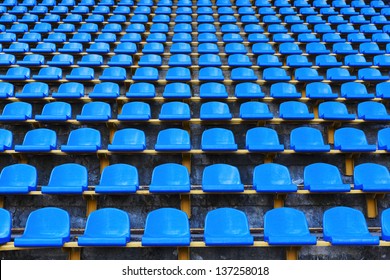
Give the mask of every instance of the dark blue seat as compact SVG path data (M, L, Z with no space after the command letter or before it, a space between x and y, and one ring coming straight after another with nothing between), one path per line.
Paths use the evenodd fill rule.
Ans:
M95 152L101 148L101 140L100 133L98 130L90 128L80 128L71 131L69 135L68 140L66 145L61 145L61 151L66 152Z
M334 148L340 150L344 152L359 152L357 151L365 152L369 152L376 151L376 145L369 145L365 134L362 130L355 128L349 127L345 127L336 130L334 136Z
M324 80L324 77L319 75L316 69L308 68L302 67L304 68L300 68L296 69L294 75L296 80L301 81L320 81Z
M379 245L379 237L371 235L368 229L366 221L363 214L358 210L352 208L341 206L337 206L325 211L323 217L323 229L324 241L328 241L333 245Z
M272 129L264 127L257 127L251 129L247 131L246 136L246 148L250 151L271 152L284 151L284 146L280 144L278 136L276 131Z
M253 245L254 241L254 237L250 234L249 223L245 213L239 210L231 208L220 208L208 212L205 221L204 238L206 246L232 246Z
M37 173L36 168L30 165L26 164L13 164L3 168L0 175L0 194L26 194L37 189Z
M341 97L355 99L370 99L374 98L374 94L372 93L368 93L365 85L355 82L350 82L346 83L341 84Z
M134 193L138 190L139 186L139 182L138 171L134 166L126 164L122 164L118 163L120 164L115 164L105 167L101 175L99 184L95 188L95 192L98 193L117 194Z
M205 192L244 192L244 186L241 182L240 175L238 169L234 166L226 164L215 164L205 167L203 172L202 183L202 190Z
M320 82L313 82L315 83L310 83L306 85L306 97L313 99L334 99L339 98L337 94L332 92L332 89L329 84L325 84Z
M111 117L111 109L110 104L103 102L97 101L93 101L95 102L86 103L83 107L81 113L81 114L76 116L76 120L81 121L108 121ZM99 85L103 84L99 84L95 86L95 87ZM116 86L118 85L114 84L112 85Z
M287 75L286 71L283 69L281 68L271 67L263 70L263 79L266 81L290 81L291 79L291 77Z
M12 97L14 94L14 85L10 83L4 82L0 82L0 98L5 98Z
M264 240L270 245L280 245L284 246L288 245L292 246L303 245L316 245L317 241L315 236L310 233L307 221L305 216L302 211L291 208L285 207L273 209L266 212L264 219Z
M71 105L68 103L58 101L45 104L42 111L42 114L39 114L35 115L35 120L40 121L48 122L49 121L65 121L71 118Z
M57 137L55 131L49 129L43 128L39 128L32 130L28 131L25 136L22 145L15 145L15 151L20 152L48 152L57 148Z
M23 88L22 91L23 92L19 92L14 95L18 98L41 98L48 97L49 95L49 88L48 84L39 82L34 82L26 84Z
M183 151L187 151L191 149L190 135L189 134L186 130L175 128L167 128L169 129L162 130L158 133L157 142L156 140L155 149L157 151L170 151L174 150Z
M4 209L0 209L0 244L3 244L8 242L12 239L11 238L12 220L11 215L9 211Z
M379 99L380 98L386 99L390 97L390 83L386 82L381 82L383 83L378 83L376 86L376 95Z
M69 80L77 80L81 81L86 80L93 80L94 78L94 69L89 67L79 67L72 69L72 70L69 75L66 75L66 79Z
M211 128L206 130L202 133L201 148L204 151L237 151L237 145L235 142L234 136L231 130L226 129L222 128Z
M78 164L71 163L67 163L55 167L52 171L50 177L48 185L41 187L42 193L49 194L80 194L88 189L88 173L86 168Z
M133 76L133 80L138 81L148 81L146 80L153 81L157 81L159 76L158 75L158 71L156 68L148 67L142 67L138 68Z
M151 116L151 112L150 105L146 103L137 101L133 101L125 104L123 106L120 114L118 114L117 119L121 121L132 121L136 120L143 121L149 120Z
M32 108L31 104L24 102L16 102L12 103L9 103L5 105L3 111L1 116L0 114L0 121L24 121L32 118Z
M319 130L311 127L300 127L292 130L290 136L290 145L293 150L297 152L330 152L330 146L324 144L323 137Z
M189 192L191 188L190 182L190 178L189 173L187 167L179 164L173 163L167 163L155 167L153 170L151 182L148 190L152 193L184 193Z
M321 118L327 120L352 120L356 119L354 114L349 114L346 106L344 103L333 101L327 101L329 102L324 102L319 105L319 118Z
M381 165L374 163L364 163L359 165L354 168L354 189L361 190L365 192L388 192L390 189L390 174L386 166Z
M84 96L84 87L82 84L75 82L70 82L68 83L64 83L60 85L57 92L52 92L52 97L57 98L79 98Z
M12 148L13 136L12 132L8 130L0 128L0 152L2 152L6 150L8 150Z
M23 235L14 239L14 247L62 247L64 243L70 241L70 217L67 211L53 207L45 207L31 212L28 217Z
M188 120L191 118L190 109L188 104L181 102L176 101L172 102L164 103L161 108L161 111L159 115L159 119L162 120Z
M145 229L144 234L142 237L142 246L189 246L191 241L190 227L188 218L187 214L183 211L177 209L169 208L162 208L150 212L147 217L145 224Z
M349 69L339 68L331 68L327 70L326 75L328 80L335 81L353 81L357 79L357 77L355 76L351 76L348 70Z
M299 98L301 97L301 93L297 92L295 85L287 83L281 82L280 83L276 83L271 85L270 92L270 96L274 98Z
M259 55L257 59L257 65L263 67L278 67L283 65L283 63L279 61L279 59L277 56L269 54L262 54L264 55Z
M62 79L62 69L57 67L48 67L46 68L41 68L38 73L37 75L33 75L32 78L36 80L58 80ZM72 70L73 71L77 69Z
M387 209L383 211L381 215L381 222L382 240L385 241L390 241L390 210L388 209Z
M225 85L220 83L212 82L208 82L210 83L205 83L200 86L199 95L202 98L227 98L228 96L228 94Z
M122 210L111 208L103 208L92 212L88 217L85 229L84 234L78 237L77 241L79 246L125 246L130 240L130 219L129 214Z
M153 85L154 84L141 82L142 83L136 83L131 85L129 90L126 94L126 97L133 98L151 98L155 97L156 93L155 86Z
M240 83L235 86L235 91L234 95L238 98L262 98L266 95L261 91L261 87L258 84L249 82L243 82L245 83Z
M230 110L227 104L225 103L214 101L210 101L212 102L208 102L201 105L200 114L200 119L203 120L228 120L232 118L232 113L231 115Z
M191 73L189 69L184 67L173 67L168 69L165 79L168 81L190 81L191 79ZM200 70L199 75L199 79L201 79L202 71L206 68L204 68Z
M267 163L256 166L253 173L253 188L258 192L274 193L283 192L296 192L298 187L294 184L292 182L289 171L285 166L279 164L273 163Z
M132 128L125 128L127 129L122 129L115 132L112 142L113 143L108 145L108 150L111 151L143 151L146 147L146 140L144 132L140 130Z
M380 130L379 129L377 137L378 141L378 148L379 150L383 150L390 151L390 128L384 128Z
M30 79L30 69L25 67L17 67L15 68L9 68L6 73L5 75L0 75L0 79L5 80L25 80Z
M339 171L336 166L325 163L315 163L305 167L304 172L304 189L308 190L311 192L349 192L351 188L349 184L343 184L341 176Z
M272 119L274 115L270 112L267 104L256 101L250 101L248 102L242 103L240 106L240 118L245 119L256 119L260 120L265 119Z
M384 81L389 80L389 75L381 75L383 74L379 71L381 70L370 68L364 68L358 70L358 79L365 81Z
M314 119L314 114L310 113L309 113L307 105L304 103L296 101L288 101L280 104L279 110L279 114L280 118L287 119L307 120Z
M390 116L387 112L386 108L384 104L372 101L366 101L358 104L358 118L361 119L367 120L384 121L390 120Z

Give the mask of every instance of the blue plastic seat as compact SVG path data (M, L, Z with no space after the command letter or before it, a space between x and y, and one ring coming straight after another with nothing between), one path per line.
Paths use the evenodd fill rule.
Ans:
M228 54L247 54L247 51L244 45L240 43L229 43L225 45L225 53Z
M8 130L0 128L0 152L5 152L3 151L8 150L12 148L12 143L13 139L12 132Z
M12 43L8 46L10 47L8 48L3 49L3 52L6 53L24 53L29 51L29 45L27 43L23 43L16 42Z
M170 48L170 52L173 54L190 54L191 52L191 47L189 43L179 42L175 43L173 43Z
M307 105L304 103L296 101L288 101L280 104L279 110L279 114L280 118L286 119L290 119L305 120L314 119L314 114L310 113L309 113Z
M386 82L381 82L383 83L378 83L376 86L376 95L379 99L380 98L386 99L390 97L390 83Z
M189 55L183 54L173 54L175 55L171 55L170 59L169 57L168 65L171 66L180 66L178 67L187 66L191 66L192 64L191 58Z
M359 29L355 29L353 25L351 24L341 24L337 26L337 32L341 34L359 33Z
M271 119L273 118L273 114L269 111L267 104L255 101L251 101L243 103L242 103L240 107L240 118L245 119L259 119L257 120L266 119Z
M140 130L131 128L127 128L115 132L112 142L113 143L108 145L108 150L111 151L143 151L146 147L146 140L144 132Z
M170 22L170 18L169 15L155 15L153 18L152 22L155 23L168 23ZM175 22L182 22L182 21L178 20L178 17L176 17L175 20ZM183 21L183 22L185 22L187 21ZM184 14L183 16L185 16Z
M146 103L137 101L133 101L135 102L130 102L123 105L121 113L117 116L118 120L122 121L139 120L149 120L151 116L151 112L150 105Z
M126 29L126 32L131 34L138 33L144 33L145 31L145 26L143 24L135 23L130 23ZM134 38L135 35L131 35L130 37ZM140 36L136 36L137 38L141 39Z
M63 19L63 22L70 23L77 23L82 21L82 16L79 14L70 14L66 16L67 17Z
M369 145L365 134L362 130L355 128L349 127L345 127L336 130L334 136L334 148L340 150L344 152L359 152L357 151L365 152L369 152L376 151L376 145Z
M184 67L173 67L168 69L165 79L168 81L190 81L191 79L191 73L189 69ZM200 73L202 71L201 69Z
M107 64L112 67L115 66L124 67L133 65L133 61L131 56L129 55L123 54L119 54L111 57Z
M32 78L36 80L58 80L62 79L62 69L57 67L48 67L46 68L42 68L38 73L38 75L33 75Z
M346 39L342 38L339 33L324 33L322 37L322 41L326 43L342 43L346 42ZM350 33L347 38L350 39L354 38L354 41L358 37L359 33Z
M188 217L186 213L180 210L171 208L162 208L150 212L147 217L145 225L145 229L144 234L142 237L142 246L189 246L191 240L190 227Z
M224 77L221 69L216 67L204 67L206 68L201 68L199 72L199 77L198 77L200 81L222 81L225 79Z
M204 169L203 173L202 182L202 190L205 192L240 192L244 191L244 186L241 182L239 171L236 167L226 164L215 164L208 166Z
M297 44L293 43L286 42L279 45L279 53L283 55L298 54L302 54L302 49L301 51L299 47Z
M76 43L88 43L92 41L91 36L91 34L87 33L75 33L73 37L69 39L70 44L65 44L61 51L59 48L59 51L64 52L64 51L68 52L81 52L83 49L81 44L81 49L79 44Z
M271 152L276 152L284 150L284 146L280 144L278 136L275 130L269 128L263 127L257 127L251 129L247 131L246 136L246 149L250 151Z
M6 32L18 34L21 33L25 33L29 31L28 25L24 23L20 23L18 24L13 24L10 29L6 29Z
M370 39L365 37L365 34L361 33L349 33L347 37L347 41L351 43L363 43L370 42ZM347 49L346 51L348 51Z
M16 34L12 33L0 33L0 43L11 43L16 41Z
M37 54L31 54L23 57L23 60L20 61L19 59L16 63L16 64L24 66L40 66L45 64L45 59L43 55Z
M61 151L66 152L96 152L101 146L101 140L100 133L98 130L90 128L79 128L70 132L68 139L67 144L61 146Z
M358 118L361 119L368 120L383 121L390 120L390 116L387 112L386 108L384 104L372 101L366 101L358 104Z
M228 94L225 85L220 83L212 82L208 82L210 83L205 83L200 86L199 95L202 98L227 98L228 96Z
M231 71L231 77L232 81L254 81L258 80L257 76L256 76L254 71L252 69L243 67L238 67L240 68L236 68Z
M14 239L14 247L62 247L64 243L70 241L70 217L68 212L59 208L51 207L45 207L31 212L28 217L23 235Z
M232 131L222 128L213 128L205 130L202 134L201 147L202 151L237 151L237 145L234 138Z
M319 107L319 117L323 119L330 120L352 120L356 119L354 114L349 114L346 105L343 103L332 101L328 101L330 102L325 102L320 104Z
M290 55L287 57L286 64L287 66L296 68L301 67L310 67L312 66L312 62L309 62L307 56L299 55Z
M36 168L30 165L26 164L13 164L3 168L0 175L0 194L27 194L32 191L35 191L37 187L37 173Z
M135 54L137 50L135 43L129 42L121 42L123 43L119 43L114 50L115 53L120 54Z
M338 94L332 92L332 89L329 84L325 84L320 82L314 82L306 85L306 97L313 99L334 99L338 98Z
M5 105L3 111L1 116L0 114L0 121L24 121L32 118L32 108L31 104L24 102L16 102L12 103L9 103Z
M39 82L31 82L33 83L28 83L23 87L22 92L18 92L14 95L18 98L41 98L48 97L49 95L49 88L48 84Z
M357 54L358 52L359 51L352 48L354 47L350 44L346 43L335 43L333 46L333 53L338 54Z
M389 80L389 76L387 75L382 75L382 73L377 69L368 68L365 68L358 70L358 79L365 81L384 81Z
M111 109L109 104L104 102L96 101L88 103L86 103L83 107L81 113L81 114L76 116L76 120L81 121L108 121L111 117ZM96 91L104 91L111 88L111 89L118 90L118 85L116 84L110 83L108 84L106 83L95 85ZM102 85L101 87L96 87L99 86Z
M36 23L33 29L30 30L30 32L37 33L48 33L52 31L52 28L50 23Z
M0 23L12 23L17 21L19 19L15 16L17 15L11 14L3 14L0 18Z
M384 54L385 52L384 50L380 50L380 49L377 43L373 42L369 42L371 43L362 43L359 47L359 52L362 54L374 55L379 54Z
M271 45L267 43L257 43L252 46L252 50L253 54L275 54L275 52Z
M57 98L79 98L84 96L84 87L82 84L74 82L70 82L68 83L64 83L60 85L57 92L53 92L52 95L52 97Z
M57 138L56 133L52 130L44 128L39 128L27 132L24 138L22 145L15 145L15 151L20 152L48 152L57 148Z
M63 5L57 5L59 6L54 6L54 7L51 11L52 14L67 14L68 12L68 7Z
M119 97L120 92L119 85L115 83L109 82L102 82L104 83L97 84L94 86L93 91L89 93L89 97L92 98L115 98Z
M94 69L87 67L81 67L72 69L69 75L66 75L66 79L69 80L81 80L79 81L86 80L93 80L94 78Z
M229 34L224 34L222 38L222 41L226 43L242 43L244 40L240 34L232 33L227 33Z
M129 214L122 210L111 208L103 208L92 212L88 217L84 233L83 235L79 236L77 241L79 246L125 246L130 240L130 219Z
M263 34L253 33L248 35L248 42L253 43L262 43L269 42L269 40L267 36Z
M98 14L105 15L110 13L110 7L106 6L97 6L97 8L96 6L94 10L92 10L93 15L94 14Z
M110 67L105 69L104 68L102 75L98 78L102 81L122 81L126 80L126 69L121 67ZM119 97L119 92L118 95Z
M11 214L8 210L2 209L0 209L0 226L1 224L0 231L0 244L3 244L8 242L11 240L11 236L12 222Z
M81 60L76 63L80 66L99 66L103 65L103 57L102 55L94 54L90 54L82 56Z
M153 23L150 28L150 32L153 33L167 33L169 31L169 27L168 24L164 23Z
M319 23L319 24L314 25L314 32L320 34L330 33L334 33L335 31L336 30L332 29L332 26L328 24L323 23Z
M334 245L379 245L379 237L371 235L369 231L363 214L358 210L352 208L341 206L335 207L325 211L323 217L323 229L324 241L327 241Z
M313 42L306 45L306 52L309 54L313 54L317 55L322 54L329 54L330 52L326 47L326 45L325 44Z
M20 38L19 37L18 42L25 43L35 43L40 42L42 41L42 37L41 34L37 33L25 33L22 38ZM43 41L48 42L50 41L45 39L45 40ZM58 33L54 33L52 34L56 34ZM62 34L61 32L60 34ZM66 37L65 38L66 40Z
M286 15L284 19L285 23L290 24L303 24L304 22L304 21L300 16L294 15Z
M366 19L364 15L354 15L356 16L351 16L349 20L350 23L352 24L361 25L370 23L370 21Z
M71 118L71 105L67 103L58 101L56 102L48 103L43 107L42 114L39 114L35 115L35 120L40 121L65 121Z
M328 17L328 22L331 24L344 24L348 23L348 20L344 19L343 16L337 15L332 15ZM350 19L352 23L352 20L353 16Z
M63 23L58 26L58 28L56 28L55 27L54 32L58 32L67 33L75 32L75 28L74 24L68 23Z
M157 141L155 145L155 150L158 151L170 151L174 150L187 151L191 149L190 138L189 134L187 131L180 129L174 128L170 128L160 131L158 134Z
M57 55L53 56L52 60L48 61L46 64L50 66L70 66L74 64L74 59L72 55L68 54L55 54ZM30 62L31 64L31 59ZM26 60L26 57L25 58Z
M375 55L373 59L373 63L375 66L384 67L389 67L390 65L390 56L384 55Z
M363 55L346 55L344 59L344 64L345 66L358 67L368 67L372 65L372 63L371 62L367 62L365 56Z
M176 101L172 102L164 103L161 107L161 111L159 115L159 119L162 120L188 120L192 117L191 116L190 108L188 104L181 102Z
M250 233L248 220L244 212L231 208L220 208L208 212L206 216L205 223L204 238L206 246L230 246L253 245L254 241L253 237Z
M162 33L150 33L146 39L146 42L151 43L163 43L167 41L166 36L166 34Z
M324 144L323 137L319 130L311 127L300 127L292 130L290 136L290 145L293 150L297 152L330 152L330 146Z
M101 32L106 33L111 33L113 34L122 32L122 28L120 24L116 23L111 23L113 22L109 23L105 25L104 26L101 31Z
M237 84L235 88L235 96L238 98L262 98L265 96L263 92L261 90L260 86L257 84L249 82L245 82L243 83Z
M175 33L172 38L172 42L177 43L188 43L192 42L192 39L191 34L185 33ZM209 33L205 33L201 34L199 34L198 38L204 38L203 34L205 34L207 35ZM204 42L204 40L198 39L199 43ZM215 39L216 41L216 36ZM214 35L215 37L215 34Z
M277 56L269 54L262 54L264 55L259 55L257 61L257 65L265 68L268 67L278 67L283 65L283 63L279 61L279 59ZM249 61L250 62L250 66L253 64ZM248 65L243 65L246 66ZM249 60L249 56L248 59ZM230 57L229 58L230 60Z
M50 15L46 15L42 20L41 18L41 22L46 23L52 23L59 22L60 20L60 16L57 14L48 14ZM28 16L24 16L24 22L29 22L29 18L26 17ZM32 15L32 16L37 17L36 15ZM60 31L62 31L57 29L59 33ZM55 30L52 31L56 31L56 28ZM38 18L35 19L38 20ZM32 20L31 22L33 22Z
M133 80L138 81L148 81L146 80L153 81L157 81L159 76L158 75L158 71L156 68L148 67L142 67L138 68L133 76Z
M198 45L198 50L199 54L218 54L219 52L219 50L217 44L211 43L202 43Z
M266 81L287 81L291 80L291 77L287 75L286 71L283 69L281 68L271 67L263 70L263 79Z
M384 128L378 131L378 148L379 150L383 150L390 151L390 129L388 128Z
M189 175L188 170L185 166L173 163L168 163L157 166L153 170L151 183L148 190L152 193L175 193L179 192L182 193L189 192L191 187Z
M315 69L303 67L301 68L296 69L294 75L296 80L301 81L320 81L324 80L324 77L319 75L316 69Z
M162 64L162 60L161 56L154 54L148 54L146 55L142 55L138 63L139 66L161 66Z
M349 184L343 184L341 176L339 171L336 166L325 163L315 163L305 167L304 172L304 189L308 190L311 192L349 192L351 188Z
M296 192L298 187L294 184L292 182L289 171L285 166L279 164L273 163L265 163L267 164L262 164L255 167L253 175L253 188L258 192L272 193L283 192Z
M221 57L215 54L203 54L199 56L198 63L199 66L222 66Z
M315 236L310 233L307 221L305 216L302 211L291 208L285 207L274 209L267 211L264 217L264 240L270 245L288 245L292 246L303 245L316 245L317 241Z
M192 25L189 23L176 23L173 29L173 32L178 33L190 33L194 30L192 30Z
M6 74L4 75L0 75L0 79L5 80L26 80L30 78L30 70L29 68L21 67L17 67L15 68L10 68L8 69Z
M123 23L127 21L125 20L127 20L125 15L121 14L115 14L109 17L107 22L112 23ZM124 8L126 7L122 7L120 8Z
M163 44L159 43L148 43L144 45L143 48L142 52L145 54L162 54L164 52L164 48Z
M370 99L374 98L374 94L370 93L368 93L365 85L355 82L349 82L347 83L343 83L341 86L341 97L347 98L360 99Z
M299 98L301 97L301 93L297 92L295 85L283 82L279 82L279 83L272 84L270 88L270 96L274 98Z
M389 34L385 33L375 33L377 34L373 34L371 38L372 40L372 42L381 43L390 43L390 38Z
M142 83L135 83L131 85L129 90L126 94L126 97L133 98L151 98L155 97L156 93L155 87L154 85L149 83L145 83L141 82Z
M263 22L266 24L280 24L282 22L280 18L281 17L279 17L275 15L267 15L263 16Z
M349 69L339 68L331 68L327 70L326 75L328 80L335 81L353 81L357 79L357 77L355 76L351 76L348 70Z
M191 96L191 92L190 87L188 84L182 83L172 83L166 85L163 93L163 97L166 98L190 98Z
M104 168L100 180L99 184L95 188L95 192L98 193L117 194L134 193L138 190L139 186L139 180L138 173L137 169L133 166L126 164L114 164Z
M237 21L237 19L232 15L221 15L219 18L219 22L222 24L236 23ZM207 23L214 23L214 18L210 15L202 15L202 17L206 16L210 17L210 21L205 22ZM198 23L199 21L199 16L198 18Z
M4 82L0 82L0 98L5 98L12 97L14 94L14 85L10 83Z
M387 167L385 166L374 163L364 163L359 165L354 168L354 189L361 190L365 192L388 192L390 189L390 174Z
M83 45L80 43L67 43L63 45L63 47L58 49L59 52L62 53L78 53L83 52Z
M150 7L149 7L145 5L141 5L137 7L134 10L134 14L150 14L151 12L151 11Z
M110 46L108 43L98 42L90 45L89 48L86 49L86 52L92 54L98 54L96 53L102 54L106 54L110 52Z

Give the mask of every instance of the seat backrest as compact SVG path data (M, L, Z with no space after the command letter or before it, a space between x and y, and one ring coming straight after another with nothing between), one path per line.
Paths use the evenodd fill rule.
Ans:
M166 85L164 90L163 95L166 94L174 95L177 94L178 96L185 95L191 96L191 90L189 85L184 83L172 83Z
M121 114L124 115L143 115L145 114L150 116L151 115L151 111L150 106L148 103L136 101L132 101L134 102L130 102L123 105Z
M190 145L190 137L189 133L185 130L176 128L167 128L169 129L162 130L158 133L157 142L156 144L163 145L182 145L187 144L185 145Z
M289 101L281 103L279 109L280 115L285 114L307 114L309 113L307 105L304 103L296 101Z
M270 128L262 127L257 127L248 130L246 136L246 148L247 148L252 145L280 145L278 135L276 131Z
M190 185L190 179L189 175L188 170L185 166L179 164L173 163L167 163L155 167L152 174L151 185L168 186L186 186Z
M190 115L190 108L188 104L182 102L176 101L172 102L164 103L161 108L161 115Z
M59 165L54 168L51 173L48 185L53 187L62 186L77 186L88 187L88 174L87 169L83 166L78 164L72 163L67 163L65 164Z
M289 95L296 94L297 92L295 85L288 83L279 82L279 83L272 84L270 90L270 96L272 97L279 96L282 94L287 96Z
M10 149L12 146L13 139L13 135L11 131L4 129L0 128L0 151L2 151L6 149Z
M0 244L1 244L5 243L11 240L11 236L12 222L11 214L9 211L2 208L0 208Z
M67 145L84 146L96 146L100 147L101 143L101 140L100 133L98 130L90 128L78 128L80 129L72 130L68 138Z
M214 101L210 101L212 102L203 103L201 106L200 113L201 117L204 114L216 114L214 115L223 114L229 114L230 112L230 110L227 104L222 102Z
M112 142L113 145L136 145L141 144L145 145L146 141L146 138L144 132L138 129L130 128L124 128L126 129L122 129L115 132Z
M381 103L372 101L366 101L358 104L358 116L359 118L363 118L368 115L385 116L389 115L388 114L385 105Z
M319 117L323 118L325 114L328 115L344 115L348 114L347 108L345 104L340 102L332 101L326 101L328 102L324 102L319 105Z
M290 136L290 145L291 147L300 146L309 146L316 145L320 146L324 145L323 137L320 131L320 130L310 127L299 127L292 130Z
M25 136L23 141L23 145L42 146L50 145L54 150L57 146L57 137L55 131L49 129L43 128L39 128L37 129L31 130L27 132Z
M341 128L336 130L334 136L334 141L335 147L357 145L368 145L368 144L365 133L361 130L356 128L348 127L344 127L346 128Z
M94 86L93 93L114 93L117 95L119 95L119 90L120 92L119 86L118 84L110 82L102 82L104 83L97 84ZM104 105L103 105L101 106L106 106ZM107 105L109 105L108 103Z
M131 165L127 164L114 164L106 167L103 171L100 180L100 186L121 186L132 185L139 186L139 180L137 168Z
M336 166L325 163L315 163L309 165L305 167L304 172L304 185L306 190L310 185L316 184L314 185L330 185L343 184L339 170Z
M213 93L213 95L223 95L227 94L226 88L224 84L213 82L208 82L210 83L205 83L200 86L200 96L206 95L210 95L210 93Z
M46 207L34 211L29 214L26 224L25 230L22 237L27 238L35 238L39 239L52 238L61 238L65 241L69 241L70 237L70 218L68 212L62 209L53 207ZM68 175L72 176L71 174Z
M290 185L292 181L290 175L289 171L287 167L279 164L273 163L267 163L256 166L253 173L253 185L263 185L267 186L272 185Z
M26 186L35 188L37 184L37 171L35 167L27 164L15 164L4 167L0 175L0 187L2 186L11 187L9 186L16 187L26 187Z
M15 102L13 103L9 103L5 105L2 115L24 115L30 118L31 118L32 112L32 108L31 104L24 102Z
M235 144L235 141L234 136L232 131L224 128L212 128L205 130L202 134L202 141L201 139L202 146L205 145L221 145L221 146L229 144Z
M363 95L368 94L366 87L364 84L362 84L355 82L346 82L348 83L343 83L341 86L341 95L344 97L348 95L348 93L352 93L355 95Z
M379 164L373 163L364 163L359 165L354 168L354 180L355 188L360 189L364 185L379 185L390 184L390 174L387 167Z
M62 116L64 115L68 117L66 118L71 118L71 112L72 108L70 104L65 102L58 101L54 102L45 104L42 111L42 115L55 115Z
M381 215L381 226L382 236L382 240L389 241L390 239L390 210L388 209L387 209L383 211Z
M81 115L83 115L90 116L88 115L95 116L107 116L111 117L111 108L109 104L104 102L98 101L93 101L95 102L91 102L84 105L82 109Z
M332 89L329 84L325 84L320 82L313 82L315 83L310 83L306 85L306 96L309 97L312 95L328 95L332 94Z
M24 86L22 92L24 93L28 93L33 94L31 93L39 94L48 95L49 91L49 87L47 83L37 82L31 82L33 83L29 83Z
M80 83L74 82L67 82L69 83L64 83L59 86L58 92L61 93L76 93L81 96L84 95L84 85Z
M241 184L241 180L239 171L237 167L226 164L214 164L212 165L206 166L203 172L202 183L204 185L214 185L237 184Z
M10 83L4 82L0 82L0 94L2 97L9 96L13 96L14 92L14 85Z

